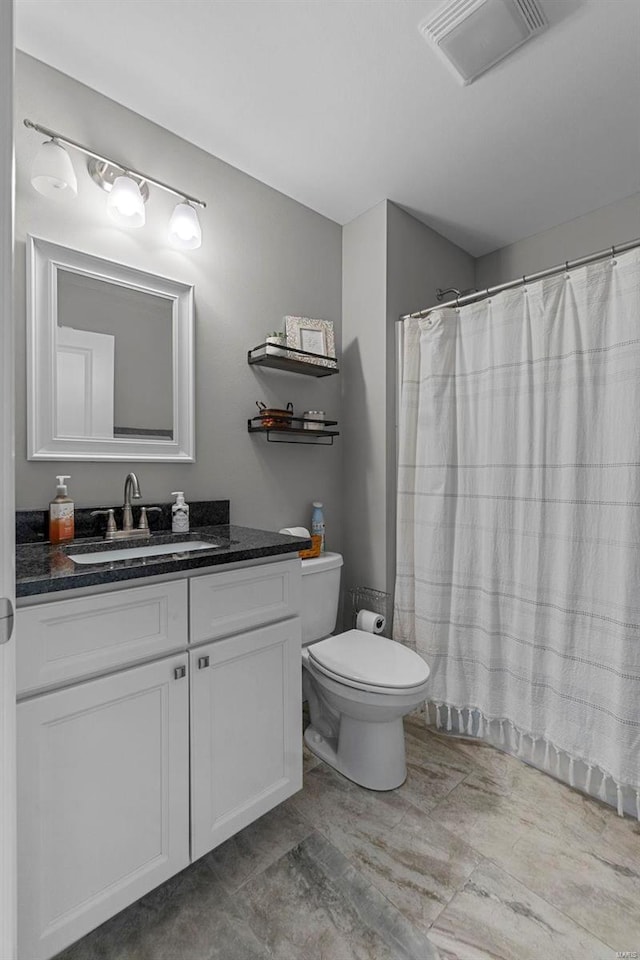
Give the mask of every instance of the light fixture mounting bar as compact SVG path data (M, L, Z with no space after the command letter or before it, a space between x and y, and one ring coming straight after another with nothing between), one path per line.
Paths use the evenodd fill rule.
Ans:
M60 143L73 148L96 160L118 167L126 174L132 174L148 183L180 198L195 206L206 208L206 203L182 191L176 189L165 183L147 175L129 166L111 158L98 153L74 140L30 120L25 118L23 122L26 127L34 130Z
M87 163L89 173L93 181L103 190L110 192L117 177L122 176L123 169L119 166L98 160L94 157L90 157ZM147 181L130 171L126 171L127 175L131 176L138 185L141 194L145 203L149 200L149 190Z

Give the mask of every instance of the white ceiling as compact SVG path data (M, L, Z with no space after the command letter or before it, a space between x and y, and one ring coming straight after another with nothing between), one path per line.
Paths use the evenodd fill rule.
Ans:
M385 197L394 201L476 256L620 199L639 190L640 0L539 0L552 27L466 88L459 85L418 32L418 24L442 5L442 0L29 0L16 0L18 47L332 219L344 224Z

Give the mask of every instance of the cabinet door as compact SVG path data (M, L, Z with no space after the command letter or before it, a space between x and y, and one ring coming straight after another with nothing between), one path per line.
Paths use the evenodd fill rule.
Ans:
M302 788L301 693L301 630L299 617L279 623L202 646L190 652L191 682L192 858L196 859Z
M18 846L19 956L33 960L47 959L187 865L189 861L188 740L188 694L187 657L183 654L22 702L18 706Z

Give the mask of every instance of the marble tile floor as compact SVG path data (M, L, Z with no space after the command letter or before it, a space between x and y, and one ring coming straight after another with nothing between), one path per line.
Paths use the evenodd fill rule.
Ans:
M626 950L640 957L640 827L634 820L617 818L616 812L487 745L439 736L426 729L420 716L405 722L409 778L398 790L380 794L360 789L305 751L304 790L62 953L56 960L403 960L607 960Z

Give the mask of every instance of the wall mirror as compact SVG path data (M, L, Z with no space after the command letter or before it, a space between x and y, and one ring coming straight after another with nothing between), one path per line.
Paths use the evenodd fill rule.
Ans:
M194 366L193 355L194 317L193 287L31 236L27 239L27 278L28 456L30 460L195 461L194 440Z

